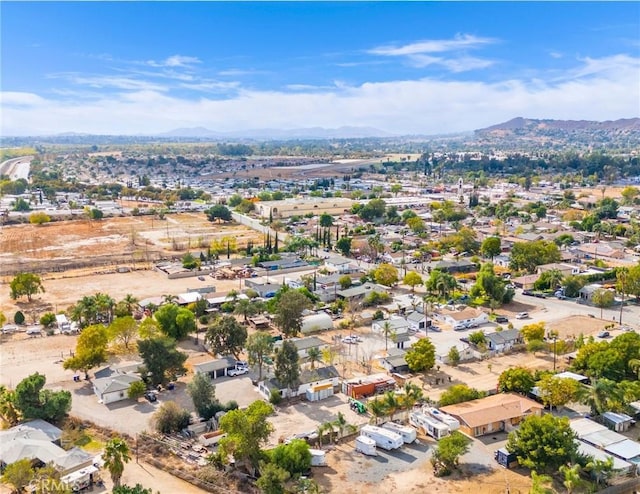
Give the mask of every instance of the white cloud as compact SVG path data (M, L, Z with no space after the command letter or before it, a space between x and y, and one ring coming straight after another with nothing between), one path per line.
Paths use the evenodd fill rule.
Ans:
M158 61L150 60L145 63L148 65L154 67L189 67L193 65L201 63L201 62L197 57L178 55L174 55L169 57L162 61Z
M7 135L34 132L58 133L68 131L117 134L140 134L164 132L173 128L203 126L214 130L229 131L263 127L271 128L369 126L400 134L435 134L472 130L501 122L517 116L536 118L605 120L637 116L640 106L638 83L640 79L640 59L622 55L598 59L585 59L564 77L551 80L542 78L505 80L491 83L478 80L457 81L442 79L401 80L350 85L337 81L329 88L297 88L274 91L248 90L236 85L232 94L224 97L177 97L162 88L143 87L133 91L126 82L124 90L85 99L45 97L36 94L9 92L2 94L2 134Z
M484 45L496 43L496 40L492 38L487 38L464 34L465 35L456 35L453 39L447 40L425 40L399 46L390 45L377 47L367 51L371 54L386 56L408 56L427 53L438 53L456 51L477 48Z
M70 73L64 74L51 74L49 78L60 78L68 80L74 84L82 86L86 86L97 89L111 88L125 90L144 90L165 91L169 89L166 86L148 81L125 76L106 76L102 75L94 76L87 76Z

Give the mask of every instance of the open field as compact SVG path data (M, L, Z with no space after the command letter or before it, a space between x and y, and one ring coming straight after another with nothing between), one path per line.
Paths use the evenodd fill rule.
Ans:
M0 275L11 274L18 270L44 272L60 271L64 267L68 268L81 267L88 262L92 265L130 266L163 258L178 256L187 250L197 251L206 248L214 241L227 237L234 238L238 247L245 246L248 240L261 241L261 236L253 230L242 225L210 223L203 213L181 213L167 216L163 221L151 216L123 217L108 218L98 221L83 219L55 222L37 226L29 224L4 226L0 231Z

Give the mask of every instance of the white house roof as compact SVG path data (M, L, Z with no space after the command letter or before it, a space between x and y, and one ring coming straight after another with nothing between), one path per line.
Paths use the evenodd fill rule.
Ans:
M624 440L619 442L612 445L606 447L605 450L626 460L637 458L640 458L640 444L636 442L629 439Z
M183 304L187 304L194 303L202 299L202 295L200 293L196 292L185 292L187 293L182 293L178 295L178 303Z
M556 374L554 377L559 378L567 378L575 380L579 382L581 382L590 379L586 376L567 371Z
M103 378L95 379L93 383L95 388L101 396L102 395L109 393L124 391L128 389L132 382L142 381L139 376L123 374L115 374L115 375Z
M607 429L605 426L598 423L589 419L583 418L571 420L570 426L580 439L581 438L589 434Z
M601 450L582 441L578 441L578 451L581 455L590 456L597 460L605 461L609 458L613 458L613 470L626 470L631 468L631 464L621 459L607 453Z
M608 450L613 444L619 443L627 439L626 437L618 433L605 428L604 430L597 431L583 436L579 438L597 447L603 448Z

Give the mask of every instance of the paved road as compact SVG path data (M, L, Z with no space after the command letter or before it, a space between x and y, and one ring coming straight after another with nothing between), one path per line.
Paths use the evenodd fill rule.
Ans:
M15 158L7 160L0 164L0 175L7 175L13 181L17 180L21 178L27 180L30 172L30 163L34 157L32 156L27 156L23 157Z

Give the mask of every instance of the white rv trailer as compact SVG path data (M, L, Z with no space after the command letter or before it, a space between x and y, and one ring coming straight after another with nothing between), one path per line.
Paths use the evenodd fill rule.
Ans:
M366 425L361 429L360 434L374 440L377 446L386 450L391 450L400 448L404 443L403 437L399 434L383 428L371 425Z
M449 427L450 431L454 431L460 429L460 424L458 420L451 416L433 407L423 407L423 412L432 416Z
M393 422L387 422L381 426L386 429L401 435L403 439L404 443L412 443L416 440L417 434L415 429L411 427L406 426Z
M366 455L377 456L376 443L373 439L365 436L361 435L356 438L355 445L355 450L362 453Z
M419 412L412 412L409 417L409 423L413 426L424 432L425 435L428 435L438 440L450 434L450 430L448 426L429 415Z
M323 450L314 449L310 449L311 457L311 466L327 466L326 457L326 452Z

